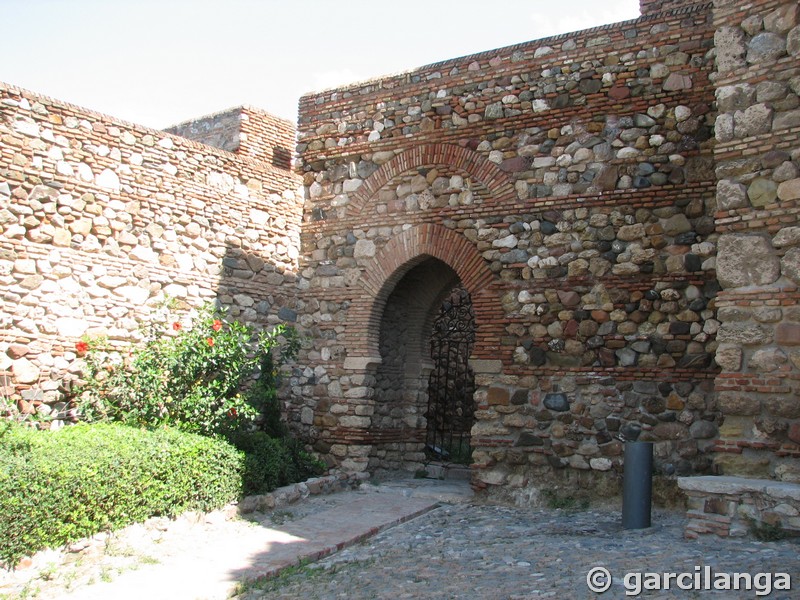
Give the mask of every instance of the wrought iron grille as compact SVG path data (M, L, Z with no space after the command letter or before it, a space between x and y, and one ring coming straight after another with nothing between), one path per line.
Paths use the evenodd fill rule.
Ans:
M456 287L443 303L440 313L434 322L431 338L431 355L433 362L433 369L429 379L428 394L426 452L433 460L465 464L471 463L470 433L474 416L474 374L468 364L475 338L475 321L470 294L462 287Z

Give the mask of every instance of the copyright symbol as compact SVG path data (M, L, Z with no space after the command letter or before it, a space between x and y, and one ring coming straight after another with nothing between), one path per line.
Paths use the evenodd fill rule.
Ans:
M595 567L588 572L586 579L587 585L591 591L598 593L602 593L608 590L612 583L612 577L609 571L603 567Z

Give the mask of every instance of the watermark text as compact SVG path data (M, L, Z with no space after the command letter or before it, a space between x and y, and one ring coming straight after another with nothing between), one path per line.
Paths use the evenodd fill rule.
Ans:
M685 590L704 591L702 590L751 591L757 596L768 596L774 591L791 590L791 576L787 573L762 573L716 572L709 565L695 566L692 572L628 572L621 578L627 596L639 596L643 591ZM587 588L596 593L602 593L610 589L614 581L613 575L604 567L595 567L589 571L586 577Z

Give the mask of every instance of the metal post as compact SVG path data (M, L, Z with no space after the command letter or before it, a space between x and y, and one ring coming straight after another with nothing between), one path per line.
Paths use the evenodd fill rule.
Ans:
M622 521L624 529L639 529L651 527L652 474L653 454L653 444L649 442L625 442Z

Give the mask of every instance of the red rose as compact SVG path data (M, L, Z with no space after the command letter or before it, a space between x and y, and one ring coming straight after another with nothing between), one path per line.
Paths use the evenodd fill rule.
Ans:
M222 323L219 319L215 319L212 325L212 329L215 331L219 331L222 327Z
M89 351L89 344L84 341L80 341L76 343L75 347L77 352L81 354L85 353Z
M214 339L210 337L208 337L206 341L209 347L213 347L214 345Z
M230 417L235 418L237 415L238 414L236 409L235 408L231 408L230 410L229 408L228 414Z
M180 323L179 322L175 322L172 324L172 328L176 331L182 330L181 329L182 327Z

